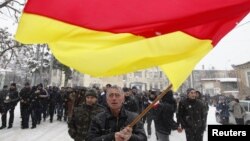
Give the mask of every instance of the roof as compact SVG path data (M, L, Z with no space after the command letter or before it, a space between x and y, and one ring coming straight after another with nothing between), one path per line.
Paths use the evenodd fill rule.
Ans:
M233 68L238 68L246 66L250 64L250 61L248 61L248 62L236 65L232 65Z
M239 91L223 91L223 93L239 93Z
M227 82L237 82L237 78L203 78L205 79L201 79L201 81L214 81Z

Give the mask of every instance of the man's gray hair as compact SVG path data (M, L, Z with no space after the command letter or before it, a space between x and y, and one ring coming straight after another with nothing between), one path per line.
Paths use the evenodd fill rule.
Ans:
M107 88L107 94L110 88L111 89L116 89L122 94L124 94L124 92L121 87L116 85L112 85L111 87Z

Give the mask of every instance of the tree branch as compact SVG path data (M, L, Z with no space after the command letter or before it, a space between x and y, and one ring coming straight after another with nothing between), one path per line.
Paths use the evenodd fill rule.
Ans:
M12 2L18 3L18 4L23 6L25 3L21 3L15 0Z
M7 63L5 64L4 68L5 70L8 64L9 64L11 59L13 56L13 51L12 49L11 55Z
M8 5L5 6L20 14L21 12L18 10Z
M22 47L24 47L22 45L18 46L16 46L10 47L9 44L7 44L8 48L4 50L0 53L0 57L4 55L4 53L8 51L9 50L11 50L15 48Z
M0 9L6 6L12 1L14 0L7 0L1 4L0 5Z

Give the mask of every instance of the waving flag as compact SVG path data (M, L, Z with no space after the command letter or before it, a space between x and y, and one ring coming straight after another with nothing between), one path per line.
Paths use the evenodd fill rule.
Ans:
M165 72L176 90L188 76L197 63L231 30L250 12L250 0L168 0L28 0L23 12L16 35L16 39L23 43L48 43L50 48L55 56L60 62L81 72L95 76L112 76L132 72L141 69L158 66Z

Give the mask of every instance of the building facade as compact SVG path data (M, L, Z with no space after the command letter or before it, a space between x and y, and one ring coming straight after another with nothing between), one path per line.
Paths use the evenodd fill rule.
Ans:
M231 66L236 70L237 78L238 78L239 94L243 100L244 99L247 97L250 97L250 62L247 62L242 64L236 65Z

